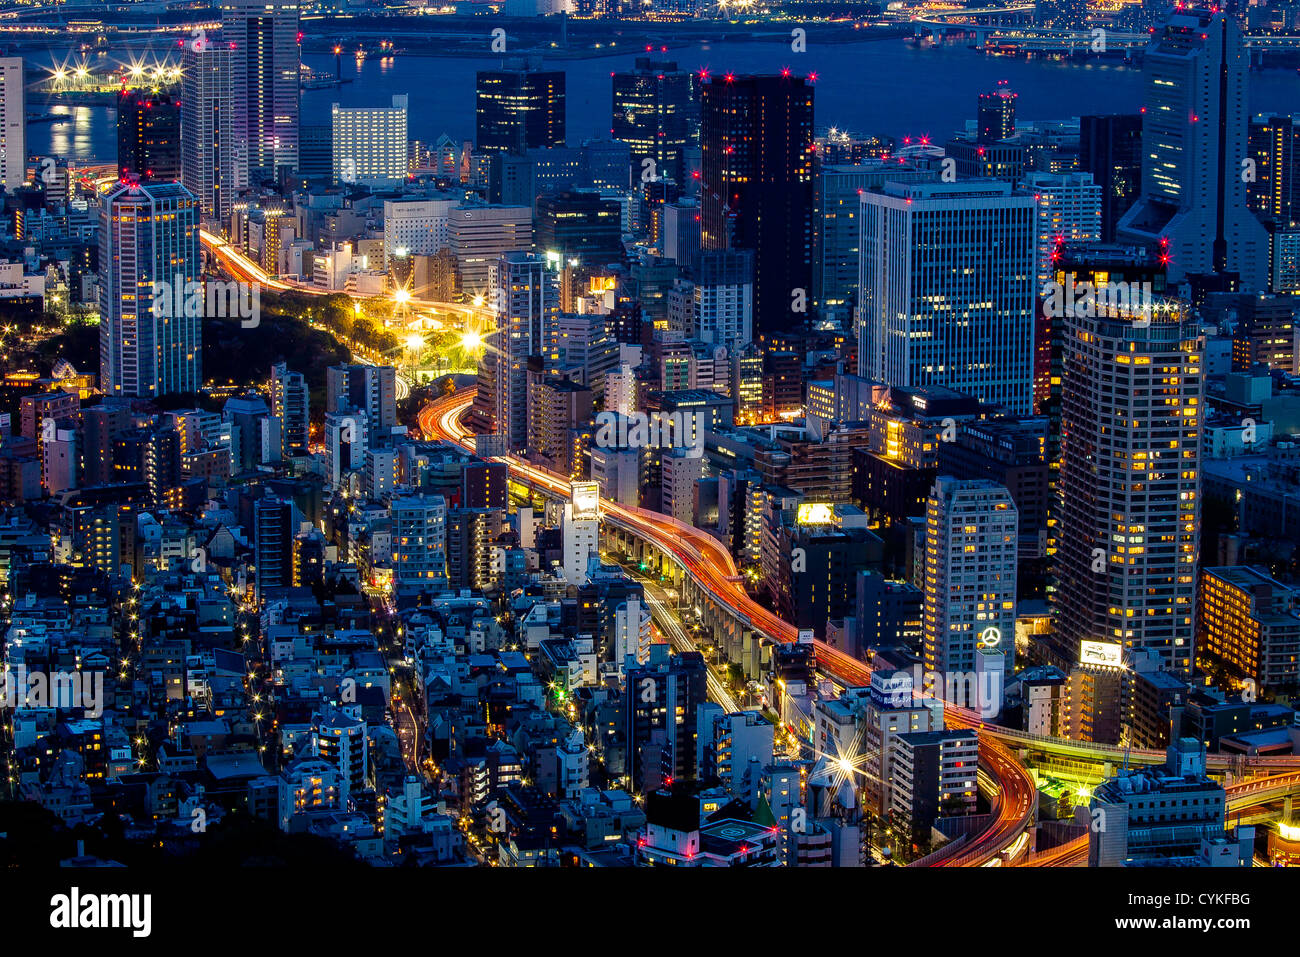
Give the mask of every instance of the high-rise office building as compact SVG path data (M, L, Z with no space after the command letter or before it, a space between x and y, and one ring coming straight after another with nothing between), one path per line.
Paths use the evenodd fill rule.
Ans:
M869 159L858 165L833 165L817 164L816 187L815 241L813 294L820 318L840 321L845 329L851 322L858 299L861 229L861 195L866 190L882 187L885 182L935 181L939 179L939 170L921 169L911 165Z
M448 247L456 259L460 285L467 299L486 298L489 291L491 266L503 254L531 251L533 247L532 212L530 206L464 205L451 210L448 221Z
M300 83L299 14L298 0L221 0L222 41L230 45L233 74L234 120L233 132L238 154L235 159L236 187L262 181L275 181L283 172L297 170Z
M1179 281L1188 274L1236 272L1248 292L1266 288L1269 250L1267 233L1247 207L1243 160L1247 158L1248 94L1248 59L1236 20L1226 13L1180 8L1155 32L1144 56L1143 176L1140 201L1122 218L1116 234L1119 241L1142 243L1151 248L1165 244L1171 281Z
M234 138L234 78L231 45L201 36L184 42L182 59L181 126L181 182L199 198L203 217L224 220L229 216L234 184L236 146Z
M807 317L802 311L812 296L813 208L813 87L807 80L787 74L770 76L714 76L702 85L701 150L701 244L703 249L751 249L755 252L754 338L803 326Z
M527 253L506 253L491 265L489 305L495 312L496 330L488 338L488 346L479 364L475 411L482 430L504 436L507 448L516 449L526 446L528 421L527 409L528 359L543 354L558 310L559 296L557 275L543 257Z
M859 320L859 375L899 386L942 385L972 395L984 402L1005 404L1014 415L1031 411L1035 288L1035 198L996 181L981 182L886 184L883 191L864 191Z
M994 90L979 94L977 116L977 134L978 142L986 144L993 143L1015 136L1016 100L1018 95L1011 90L1005 80L999 82Z
M565 76L564 71L542 70L518 62L504 69L478 71L476 85L476 142L479 153L514 152L563 145L566 138L566 109Z
M117 120L118 170L120 178L138 181L171 182L181 179L181 105L168 94L125 88L119 92L117 100Z
M1033 193L1037 207L1036 228L1037 289L1041 292L1043 285L1053 278L1053 252L1060 243L1099 242L1101 237L1101 187L1094 183L1092 174L1083 172L1054 173L1034 172L1026 175L1022 183L1024 189Z
M1249 158L1252 162L1246 186L1249 206L1261 219L1290 224L1300 218L1300 115L1261 114L1252 118L1249 125Z
M285 363L277 363L272 367L271 384L271 413L279 418L281 423L282 453L285 458L307 454L309 435L309 424L308 387L305 376L301 373L289 370Z
M102 199L99 233L100 303L100 386L107 395L152 398L175 392L198 392L201 385L201 339L202 309L194 309L193 284L200 283L199 206L197 198L179 183L123 183L112 188Z
M0 58L0 187L11 193L25 183L27 163L26 142L25 84L23 62L20 57Z
M622 241L622 212L618 201L603 198L597 193L565 190L553 195L542 196L537 199L534 221L534 242L539 253L557 256L564 264L576 259L584 265L599 266L621 263L625 257Z
M1200 446L1203 384L1203 342L1196 322L1176 301L1158 300L1135 308L1097 304L1065 311L1056 572L1055 611L1058 636L1070 653L1078 653L1082 641L1108 642L1130 648L1153 648L1162 656L1166 669L1191 674L1200 508Z
M1015 632L1018 535L1018 510L1005 486L983 479L960 480L942 476L937 479L927 502L924 577L923 639L925 669L941 674L973 676L971 681L951 685L965 699L955 702L962 706L999 711L1006 678L1013 673Z
M405 250L408 256L432 256L449 245L449 224L458 200L452 196L446 198L385 200L383 206L384 242L385 262L389 264L399 250Z
M631 147L631 172L633 182L644 182L656 178L668 178L684 186L687 174L685 153L698 135L699 111L699 74L679 70L675 62L638 57L633 70L613 73L611 78L612 94L611 135Z
M318 124L301 124L299 128L299 151L298 174L301 179L331 179L333 174L333 149L332 136L332 121Z
M674 203L665 203L659 212L662 217L661 246L665 258L670 259L683 268L690 268L700 250L701 215L699 205L693 199L684 199Z
M399 186L406 180L408 171L407 95L393 95L391 107L345 108L336 103L332 105L332 172L334 181L376 188L390 188Z
M1093 115L1080 117L1080 143L1079 170L1091 173L1102 194L1102 241L1113 243L1119 219L1130 209L1140 196L1142 179L1142 114Z

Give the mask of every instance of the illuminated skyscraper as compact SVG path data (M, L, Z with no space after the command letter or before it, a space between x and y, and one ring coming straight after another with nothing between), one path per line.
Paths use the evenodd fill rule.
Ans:
M1013 672L1018 543L1018 512L1010 493L1003 485L984 479L964 480L941 476L935 483L927 503L924 578L924 659L926 670L942 674L979 676L985 683L977 686L987 694L972 694L977 687L968 683L955 704L979 708L992 701L995 713L1000 707L1005 678Z
M191 294L200 280L199 205L197 198L179 183L118 184L103 197L99 231L100 305L100 386L107 395L152 398L170 393L199 391L201 384L201 354L202 296L196 301Z
M985 402L1005 404L1015 415L1029 414L1032 404L1032 373L1035 288L1035 198L1028 193L1015 193L1004 183L982 180L953 183L888 183L882 191L866 191L862 197L862 241L859 319L860 326L859 375L897 386L943 386L965 392Z
M181 182L199 198L203 217L225 220L229 216L235 172L234 109L232 51L229 43L212 41L202 36L184 42L182 63L181 124L182 141L181 160Z
M491 264L489 302L496 315L496 331L485 340L487 345L479 366L475 414L481 430L504 436L507 448L518 449L526 446L528 420L527 409L528 359L543 353L558 310L559 296L557 275L542 256L519 252L504 254Z
M660 62L647 57L638 57L633 71L619 72L612 75L612 102L611 135L631 147L631 168L634 180L640 182L647 175L671 179L684 186L686 176L685 151L698 135L699 113L698 73L679 71L675 62ZM653 167L647 166L646 159L654 160Z
M1116 233L1119 242L1144 244L1153 249L1166 239L1170 281L1178 282L1189 273L1238 272L1247 291L1265 289L1268 269L1268 236L1248 207L1242 161L1247 158L1248 92L1248 59L1237 22L1227 14L1180 8L1155 33L1144 56L1143 175L1140 201L1122 218Z
M1024 189L1033 193L1037 207L1036 241L1037 287L1041 293L1042 285L1053 278L1053 250L1062 242L1075 243L1098 242L1101 238L1101 188L1094 183L1092 175L1086 172L1054 173L1035 172L1026 175L1022 183Z
M564 145L566 135L565 72L536 69L520 63L505 69L478 71L477 76L477 103L476 142L479 153L514 152Z
M754 338L802 326L812 299L813 213L813 87L806 79L787 74L766 76L726 76L707 78L702 87L702 128L701 245L704 250L749 249L755 252Z
M1137 309L1082 302L1065 311L1056 569L1055 614L1059 639L1074 654L1085 639L1159 651L1167 669L1189 675L1192 661L1200 507L1200 449L1203 382L1203 342L1196 321L1175 301L1158 299Z
M125 179L162 182L177 181L181 179L181 105L168 94L122 89L117 100L118 177Z
M0 186L10 193L25 182L27 158L25 140L26 115L25 110L25 84L22 58L0 58Z
M223 41L232 44L235 143L241 152L236 161L236 186L275 179L284 171L296 171L298 158L299 95L300 91L299 10L297 0L221 0Z
M332 171L335 181L381 188L399 187L406 179L408 167L408 134L407 95L393 95L391 107L345 108L336 103L332 107Z

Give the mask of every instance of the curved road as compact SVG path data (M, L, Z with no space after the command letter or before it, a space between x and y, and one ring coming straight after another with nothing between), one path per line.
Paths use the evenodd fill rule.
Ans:
M202 247L218 260L222 266L236 279L251 283L260 283L263 287L276 291L291 291L323 296L343 294L355 299L375 299L374 295L338 290L328 290L309 284L283 280L268 274L265 270L235 247L222 238L205 230L199 230ZM494 319L494 313L486 307L470 304L412 299L407 300L406 305L414 309L426 309L472 315L482 319Z
M708 534L667 516L601 499L602 519L650 541L677 560L703 590L755 630L780 643L793 643L798 639L797 629L749 597L730 552ZM1021 837L1029 826L1037 798L1033 780L1012 751L998 741L980 735L980 766L998 785L991 822L984 832L946 855L941 852L929 861L947 866L980 865L994 859ZM426 438L448 440L472 450L473 444L460 419L472 401L472 392L464 390L426 405L419 414L419 425ZM817 640L816 653L820 669L844 686L863 686L870 682L870 667ZM516 478L560 496L568 496L572 488L569 479L509 456L494 458L507 464ZM944 704L948 726L982 728L984 724L971 711Z

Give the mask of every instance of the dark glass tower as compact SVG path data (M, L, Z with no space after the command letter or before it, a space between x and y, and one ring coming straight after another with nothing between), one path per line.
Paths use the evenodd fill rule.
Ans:
M153 93L141 90L124 90L118 95L117 112L118 166L120 178L136 181L173 182L181 178L180 121L180 106L169 94Z
M1007 81L1000 81L996 90L979 94L977 118L978 140L982 143L994 143L1015 136L1016 99L1017 95L1006 86Z
M477 146L480 152L515 152L564 145L566 135L565 74L561 71L547 71L519 65L497 70L479 71L477 75L476 128Z
M1080 120L1080 169L1093 174L1094 180L1102 189L1102 242L1113 242L1118 221L1140 197L1142 174L1142 114L1137 114L1083 116Z
M611 135L630 146L633 176L638 179L648 167L643 161L652 158L654 175L669 178L682 185L686 174L685 151L698 134L699 116L699 74L677 70L676 62L661 62L643 56L637 59L634 70L612 74L612 102Z
M704 249L749 249L755 251L754 338L803 326L806 314L795 310L811 298L813 237L813 87L803 78L789 75L727 76L707 78L702 88L702 125L701 244Z

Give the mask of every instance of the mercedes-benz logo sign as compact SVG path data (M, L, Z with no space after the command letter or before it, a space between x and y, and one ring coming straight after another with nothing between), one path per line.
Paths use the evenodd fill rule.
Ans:
M991 626L982 631L979 637L979 643L981 647L990 648L998 646L1001 641L1001 632L996 626Z

